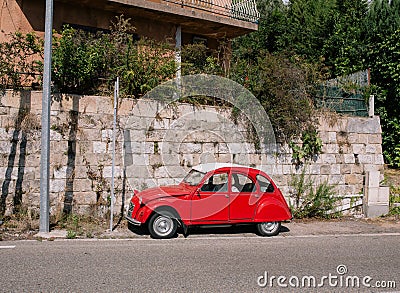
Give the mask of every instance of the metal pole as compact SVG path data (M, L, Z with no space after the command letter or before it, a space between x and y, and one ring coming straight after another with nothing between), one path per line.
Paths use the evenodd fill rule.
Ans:
M178 81L179 86L180 85L181 73L181 49L182 45L181 30L181 25L179 25L176 30L175 41L175 61L177 65L176 77Z
M117 102L119 94L119 78L118 76L115 83L114 94L114 108L113 127L112 148L112 168L111 189L111 201L110 222L110 231L113 231L113 223L114 203L115 200L114 195L114 187L115 167L115 154L116 134L116 128L117 108Z
M49 180L50 176L49 172L50 154L50 116L51 94L51 60L52 38L53 10L53 0L46 0L45 23L44 61L43 84L42 109L42 118L41 123L42 127L41 142L41 155L40 178L40 223L39 232L49 233Z

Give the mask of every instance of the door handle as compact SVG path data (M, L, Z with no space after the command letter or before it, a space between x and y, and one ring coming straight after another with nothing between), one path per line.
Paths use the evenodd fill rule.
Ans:
M228 198L229 198L229 195L226 194L225 197Z

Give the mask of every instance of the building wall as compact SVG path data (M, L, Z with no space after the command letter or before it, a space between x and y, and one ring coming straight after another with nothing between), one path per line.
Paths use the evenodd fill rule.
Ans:
M25 33L35 32L40 36L44 36L45 12L45 1L35 0L4 0L0 10L0 42L6 41L8 34L18 31ZM118 14L113 12L74 3L65 3L55 2L54 6L53 27L56 31L60 31L65 24L70 24L89 29L94 28L108 30ZM144 18L139 16L131 16L125 12L124 17L131 18L134 26L139 37L146 37L160 41L167 41L173 44L175 43L175 34L177 25L173 23ZM184 44L192 43L195 34L183 32L182 39ZM207 38L207 44L210 48L217 49L219 44L215 38Z
M148 187L179 182L191 166L201 163L214 162L229 162L259 167L271 175L287 197L290 190L289 183L292 175L302 172L292 164L291 155L287 147L281 146L279 155L264 154L254 146L254 142L249 138L246 123L232 120L231 109L175 103L168 106L161 103L143 100L122 99L118 107L118 130L116 134L116 213L128 203L133 189L141 190ZM98 215L107 212L111 184L113 103L111 97L73 96L54 96L51 108L51 122L50 189L51 211L53 215L71 207L73 212ZM13 211L14 203L21 201L23 205L34 210L39 209L40 187L40 146L41 92L27 91L20 94L8 90L0 99L0 170L1 198L5 201L8 215ZM381 143L381 131L379 118L338 117L334 118L321 117L319 130L323 143L323 152L304 168L317 184L325 180L334 185L338 196L362 194L365 172L370 171L382 171L384 166Z

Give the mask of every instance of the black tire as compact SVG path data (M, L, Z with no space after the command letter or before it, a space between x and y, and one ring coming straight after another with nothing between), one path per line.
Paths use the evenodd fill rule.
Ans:
M280 230L281 226L281 222L265 222L261 223L258 223L257 226L257 230L261 236L274 236L278 234Z
M150 234L152 238L159 239L168 239L174 237L176 233L178 227L178 223L175 217L171 212L167 211L159 211L152 215L148 223L148 229Z

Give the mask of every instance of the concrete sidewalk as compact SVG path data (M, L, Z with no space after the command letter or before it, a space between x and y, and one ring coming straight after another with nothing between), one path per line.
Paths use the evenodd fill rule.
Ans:
M385 218L369 219L346 218L327 220L317 220L313 219L301 220L296 220L283 224L279 235L283 237L290 236L333 235L338 235L369 234L400 233L400 218L390 217ZM225 237L238 236L242 236L249 237L256 236L254 225L242 225L240 226L226 227L192 228L189 231L189 238L202 237L212 237L221 236ZM77 238L118 239L141 238L150 238L149 234L137 234L128 229L126 222L123 222L112 231L99 229L90 233L90 238L86 235L77 235ZM0 239L5 240L36 239L46 239L50 240L59 239L66 239L68 234L66 230L59 230L55 229L47 233L40 233L32 231L24 233L6 233L0 229ZM180 233L179 237L183 237Z

